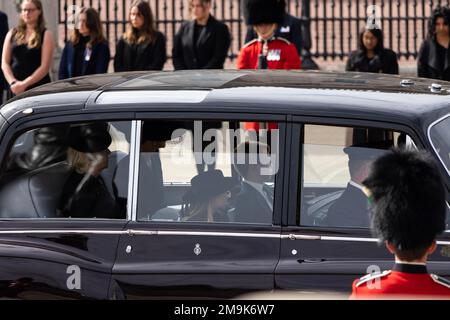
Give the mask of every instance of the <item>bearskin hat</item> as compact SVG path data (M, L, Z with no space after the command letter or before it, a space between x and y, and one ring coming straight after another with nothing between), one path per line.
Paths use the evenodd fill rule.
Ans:
M255 25L263 23L281 23L285 12L285 0L243 0L243 12L245 21L247 25Z
M445 189L436 163L430 154L423 150L416 150L395 148L379 158L373 163L371 172L368 177L363 183L371 192L374 202L374 206L371 215L372 228L376 236L382 241L387 241L394 245L399 251L420 249L429 247L438 234L445 230L446 209L445 204Z

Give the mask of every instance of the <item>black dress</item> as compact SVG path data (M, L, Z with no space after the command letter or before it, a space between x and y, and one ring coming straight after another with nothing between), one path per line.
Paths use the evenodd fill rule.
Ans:
M140 44L131 44L122 37L118 42L116 48L116 54L114 60L114 68L115 72L136 71L162 70L167 59L166 50L166 39L161 32L157 32L153 41Z
M12 42L12 60L11 67L14 75L17 80L22 81L32 75L41 65L42 49L42 45L35 48L29 48L27 44L17 44L13 33ZM52 82L48 73L45 77L35 84L26 89L27 90ZM42 43L43 41L46 30L45 28L41 35Z

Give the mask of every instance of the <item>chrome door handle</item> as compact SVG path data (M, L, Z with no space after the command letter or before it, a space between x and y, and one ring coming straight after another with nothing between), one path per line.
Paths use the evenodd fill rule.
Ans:
M307 235L290 234L287 236L285 236L283 237L291 240L321 240L321 236Z

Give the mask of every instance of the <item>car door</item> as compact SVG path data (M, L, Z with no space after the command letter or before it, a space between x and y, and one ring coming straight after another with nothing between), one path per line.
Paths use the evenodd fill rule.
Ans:
M399 125L394 128L385 124L372 122L349 122L326 120L315 118L302 119L297 118L298 123L293 125L291 161L289 176L294 178L290 179L289 198L289 207L285 214L286 224L282 232L280 262L277 267L275 280L277 288L309 290L350 293L353 280L366 274L391 269L393 262L393 258L383 244L379 244L370 232L368 216L369 205L361 189L361 182L366 176L371 162L386 151L390 146L402 144L421 146L420 141L410 129ZM450 263L448 251L449 234L445 233L439 240L439 248L429 259L429 268L431 272L449 277ZM360 139L365 139L364 145L358 144Z
M103 120L101 115L58 117L49 118L37 116L21 120L12 124L7 131L2 142L2 162L0 180L0 298L29 299L101 299L114 298L108 295L113 264L120 235L125 233L124 229L127 223L126 206L126 197L122 203L124 210L120 216L111 215L110 211L99 210L83 217L67 216L62 202L63 194L70 189L68 185L71 175L82 158L79 153L75 158L72 142L68 142L73 128L85 128L89 124L100 124L111 139L106 141L103 148L108 148L109 157L104 159L109 165L99 173L98 181L103 181L105 193L112 189L112 176L115 167L123 156L127 155L131 127L130 114L115 115L126 120L111 121ZM82 137L76 136L78 144ZM98 141L96 136L91 142ZM125 187L129 182L124 180Z
M133 218L127 227L129 233L120 237L117 259L113 269L113 289L127 299L170 297L233 297L245 292L273 289L275 268L279 258L281 206L283 171L284 139L278 139L285 134L285 125L281 116L252 117L217 114L197 117L179 112L175 115L168 114L161 118L144 113L137 116L142 120L136 141L142 142L134 148L140 156L135 158L134 189ZM259 152L268 145L272 148L269 163L274 166L269 174L271 182L258 184L272 191L272 198L263 198L261 193L244 188L241 173L246 160L236 166L235 159L239 149L251 140L258 145L257 159L252 170L260 165ZM270 132L264 130L247 132L245 120L276 122L277 128ZM153 146L156 139L169 139L156 150L150 151L148 139L153 139ZM225 208L217 204L224 195L227 199ZM206 202L210 211L201 211ZM264 210L270 210L270 216L265 216ZM243 151L245 159L251 152ZM267 135L271 136L272 142L267 142ZM153 161L150 167L145 161ZM155 169L154 163L159 163Z

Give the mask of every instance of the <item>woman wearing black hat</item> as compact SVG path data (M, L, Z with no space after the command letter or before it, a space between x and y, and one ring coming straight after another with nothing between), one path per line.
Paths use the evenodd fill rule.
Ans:
M231 189L235 184L232 178L224 177L222 171L218 170L208 170L210 171L203 172L191 179L191 188L185 195L183 199L184 201L183 207L180 213L180 219L183 221L210 222L229 222L227 212L228 202L231 196Z
M107 168L110 152L108 148L112 141L107 124L101 123L96 124L87 124L71 128L69 135L68 163L73 169L63 188L60 204L58 209L63 217L82 218L121 218L121 214L118 206L114 198L109 192L103 180L100 175L103 170Z
M383 41L383 33L381 29L375 28L366 28L360 32L358 46L358 50L351 52L347 61L346 67L346 71L370 72L376 73L399 74L399 68L396 53L390 49L384 48Z

